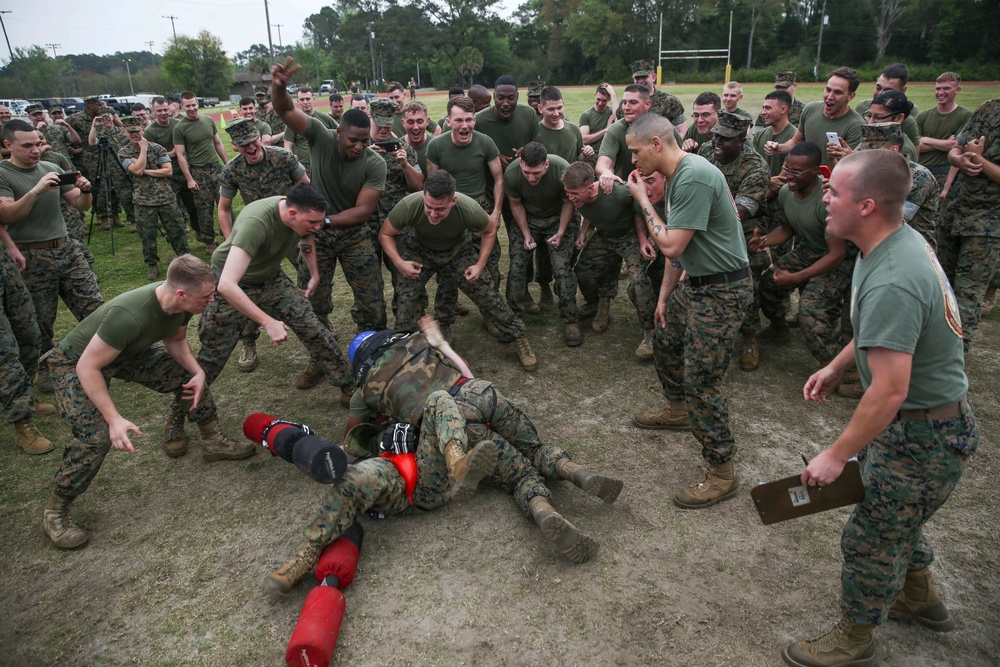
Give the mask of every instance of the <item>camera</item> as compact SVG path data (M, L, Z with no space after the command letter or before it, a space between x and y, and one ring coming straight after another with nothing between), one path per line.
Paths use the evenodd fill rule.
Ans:
M387 152L393 153L397 151L401 148L401 142L398 140L389 140L385 141L377 141L373 144L378 147Z

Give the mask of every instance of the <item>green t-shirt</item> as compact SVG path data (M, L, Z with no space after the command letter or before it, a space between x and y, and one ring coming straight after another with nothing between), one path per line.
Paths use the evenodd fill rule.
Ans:
M121 352L114 363L120 365L131 360L155 343L170 336L189 322L192 314L184 312L173 314L165 313L157 299L155 290L163 282L155 282L124 293L103 304L72 329L60 343L60 348L72 359L78 359L95 335L111 347Z
M282 222L280 216L279 203L285 196L275 196L256 201L244 207L234 222L232 234L213 253L211 261L213 269L221 273L232 246L239 247L251 256L251 260L241 281L250 284L261 284L274 277L279 270L282 260L296 249L301 237Z
M350 160L340 154L336 131L325 127L321 121L311 117L304 135L309 143L312 160L310 181L321 189L328 204L327 214L336 214L356 206L358 196L362 189L371 189L381 192L385 189L386 165L383 158L371 150L365 150L358 159Z
M826 224L827 210L823 198L823 190L821 181L806 200L799 200L786 184L778 192L778 217L781 224L791 227L794 231L797 239L796 243L801 242L811 249L823 253L828 251Z
M549 155L549 167L537 185L530 185L522 172L520 158L515 159L504 172L504 191L508 197L520 200L528 216L534 218L548 218L560 215L566 195L561 179L562 175L568 167L568 162L557 155Z
M538 125L538 133L535 140L543 144L550 156L555 155L562 158L568 163L572 163L578 159L583 149L584 145L581 132L578 126L568 121L564 121L564 127L559 130L553 130L540 123Z
M872 378L868 363L869 348L879 347L912 355L912 367L907 395L901 409L928 409L956 403L967 394L968 382L965 372L961 320L955 295L933 251L915 230L904 224L867 254L856 259L852 283L851 320L854 332L856 362L865 389L871 385Z
M291 129L286 127L283 134L284 140L292 142L293 146L292 151L302 164L308 167L311 166L310 150L309 143L304 135L295 134ZM311 117L320 121L324 127L335 130L340 126L331 116L323 112L315 111Z
M913 145L919 143L920 137L920 133L916 119L920 112L918 107L914 105L910 113L902 123L902 130L904 135L909 138ZM873 99L868 99L860 102L856 105L855 110L861 116L870 109Z
M474 130L471 142L465 146L456 146L452 140L452 132L448 131L432 139L426 153L426 160L445 170L455 178L458 192L476 199L486 191L487 183L488 163L499 156L500 152L491 138Z
M613 239L618 239L630 234L635 234L635 215L641 215L641 207L628 191L627 187L615 182L611 195L606 195L602 189L598 188L597 198L594 202L584 204L578 208L578 213L592 225L596 231L606 238Z
M691 139L698 143L699 149L703 144L711 142L712 136L711 132L706 134L702 134L697 130L697 126L693 123L688 127L683 139L685 141Z
M174 129L179 124L179 120L175 118L170 118L166 127L159 126L155 121L145 128L143 135L149 141L159 144L164 147L167 152L173 151L174 145Z
M61 153L54 150L49 150L41 158L41 160L58 166L62 172L77 171L71 160Z
M266 135L272 135L272 130L270 125L256 118L254 121L256 129L261 136Z
M388 219L394 228L401 231L409 229L416 240L428 249L435 251L449 250L465 240L469 235L469 231L480 231L486 228L490 218L475 200L461 193L456 193L456 202L448 216L437 224L431 224L424 211L424 192L416 192L405 197L390 211Z
M921 112L915 119L921 136L937 139L947 139L952 136L957 136L971 116L971 111L958 105L950 114L941 114L936 107ZM950 167L946 151L941 151L934 149L920 151L918 163L926 167Z
M845 140L847 145L851 147L857 146L861 140L861 126L865 124L860 115L855 111L848 109L846 114L834 120L828 119L823 115L824 103L820 101L807 104L803 110L798 129L802 132L805 141L816 143L820 148L822 155L821 164L829 165L826 149L827 141L826 132L837 132L839 136Z
M24 218L6 227L11 239L17 244L43 242L61 238L67 236L67 229L60 205L60 196L74 189L74 184L51 189L38 196L35 203ZM16 166L9 160L0 161L0 197L9 197L17 201L35 186L46 173L59 173L63 170L49 162L40 162L27 170Z
M772 177L778 176L784 163L786 156L779 153L772 155L767 155L764 149L765 143L769 141L775 141L783 143L793 138L797 130L795 126L789 123L783 131L776 135L774 135L770 127L765 127L760 131L754 134L752 140L753 146L756 152L761 155L767 164L769 169L769 175Z
M398 113L394 115L393 122L393 133L398 137L402 137L406 135L406 129L403 125L403 113ZM428 118L427 132L431 135L435 132L439 124L429 117Z
M190 167L211 168L220 165L220 159L215 147L214 138L218 133L214 122L210 117L199 115L196 119L192 120L185 117L180 119L173 132L173 145L184 145L187 162Z
M697 277L741 270L748 266L748 258L742 226L723 174L704 158L695 154L684 154L669 184L663 204L664 218L669 228L696 230L694 235L678 259L690 276Z
M590 134L606 129L608 121L614 111L608 105L603 112L598 112L592 107L581 114L579 120L579 127L588 126ZM598 154L603 141L603 137L591 145Z
M426 165L426 159L427 149L430 143L435 138L428 133L425 136L425 140L418 146L414 146L407 141L407 144L411 146L416 153L418 162L417 163L422 174L427 174Z
M501 120L492 106L477 112L475 130L491 138L495 144L501 155L513 158L515 149L519 149L533 140L537 134L538 116L532 108L526 105L518 104L509 120Z
M626 137L628 123L623 120L618 120L605 133L601 147L599 157L608 157L613 161L615 174L625 182L633 168L631 154L627 146Z

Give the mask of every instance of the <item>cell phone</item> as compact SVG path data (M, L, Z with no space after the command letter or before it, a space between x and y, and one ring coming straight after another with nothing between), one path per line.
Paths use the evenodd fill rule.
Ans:
M839 145L839 136L837 132L826 132L826 136L828 143L832 143L838 145Z
M59 185L63 186L66 185L71 185L75 184L78 178L79 172L75 171L70 172L58 173Z
M386 141L377 141L373 144L378 147L387 152L394 152L398 151L401 147L401 142L398 140L390 140Z

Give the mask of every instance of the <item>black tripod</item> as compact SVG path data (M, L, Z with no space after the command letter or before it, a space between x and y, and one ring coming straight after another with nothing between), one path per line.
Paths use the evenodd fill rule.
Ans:
M116 165L131 181L131 174L121 166L107 137L99 137L98 142L98 158L94 174L91 175L92 188L95 195L92 206L90 224L88 232L88 244L90 244L95 216L102 215L110 221L110 238L112 255L115 255L114 221L118 215L112 216L112 200L116 192L115 186L112 174L112 165ZM102 200L99 195L103 195L104 211L99 211L98 203Z

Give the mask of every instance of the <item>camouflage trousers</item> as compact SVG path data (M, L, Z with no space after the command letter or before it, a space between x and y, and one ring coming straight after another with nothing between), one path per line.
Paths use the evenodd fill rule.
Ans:
M1000 237L972 236L958 236L945 229L938 227L938 259L953 288L958 305L961 318L965 350L970 351L981 317L981 308L983 300L1000 263Z
M144 261L147 266L154 266L158 264L159 260L157 249L158 224L162 224L167 240L171 246L175 255L179 256L190 252L185 233L183 217L174 203L157 206L135 205L136 215L136 222L141 241Z
M22 277L31 295L41 335L39 350L44 353L53 346L54 325L60 297L77 320L81 320L98 308L104 301L97 282L97 277L84 258L80 242L68 238L63 245L57 248L35 249L22 249L27 265Z
M656 306L656 298L646 269L651 262L643 259L641 255L637 235L630 233L618 238L608 238L597 232L592 235L583 249L576 267L576 273L582 295L587 303L594 303L600 298L613 298L617 292L618 272L623 260L629 272L629 296L635 307L640 325L645 332L654 328L653 319Z
M933 550L921 531L923 526L946 501L959 481L968 459L975 451L979 442L979 431L971 406L955 418L930 422L914 420L895 420L866 448L862 476L866 492L864 500L855 507L844 528L841 543L843 557L841 606L845 616L861 624L878 625L884 622L887 610L899 596L907 570L916 570L929 566L934 558Z
M93 266L95 260L86 242L87 231L82 213L60 197L60 204L69 237L79 242L84 258L90 266Z
M192 227L196 233L197 240L205 244L215 244L216 235L214 217L218 197L217 174L220 167L198 167L190 166L189 171L198 188L189 190L193 200L196 218L191 220Z
M404 260L418 262L423 266L420 275L415 278L400 277L397 286L397 300L398 310L396 328L405 329L416 329L417 320L423 313L421 295L425 293L427 283L434 274L438 276L439 289L435 307L435 316L441 316L440 324L449 325L455 321L454 306L457 296L444 305L438 302L446 296L448 282L455 285L473 301L485 319L495 324L502 334L517 336L525 334L524 324L511 310L495 288L488 268L483 271L478 280L470 283L463 275L466 269L477 262L479 245L469 238L450 249L441 251L432 250L424 246L409 233L396 236L398 252Z
M760 282L762 276L772 263L771 257L765 252L759 253L749 252L749 264L753 286L753 298L740 329L741 336L746 337L755 335L761 331L760 317L761 305ZM781 306L787 308L789 290L785 295Z
M254 304L269 316L284 323L297 337L310 354L311 360L330 375L330 384L340 387L352 383L352 371L350 365L340 349L334 333L322 324L304 295L283 272L279 271L273 278L262 284L240 283L240 287ZM241 313L220 294L216 292L215 299L201 315L199 325L200 350L197 357L210 385L218 377L244 331L244 327L251 320Z
M455 318L455 309L458 299L458 292L464 279L458 280L452 280L450 275L439 274L434 306L434 317L440 322L453 322ZM480 280L488 280L495 290L499 292L501 281L499 263L501 259L501 249L498 239L493 245L486 262L485 269ZM475 200L488 215L493 212L493 199L492 192L480 194ZM478 259L478 251L481 241L481 232L472 232L471 236L473 243L477 249L476 258L472 263ZM507 225L504 214L509 210L505 201L501 215ZM422 306L427 307L426 295Z
M702 455L710 464L722 464L732 459L736 450L729 424L729 407L724 384L731 361L734 341L752 297L752 282L749 277L730 283L692 288L686 279L676 287L666 302L666 327L656 329L653 339L654 365L666 397L675 401L686 400L693 433L702 446Z
M319 284L315 293L310 299L314 312L321 318L327 318L333 310L332 289L338 258L345 278L352 290L360 321L358 325L361 330L384 330L387 326L384 286L380 261L375 252L373 242L366 224L362 223L354 228L321 231L314 233L316 258L319 271ZM298 286L304 290L307 286L311 275L304 259L300 256L298 262Z
M77 359L70 358L58 345L43 357L43 362L48 364L61 417L71 428L74 437L65 448L61 465L55 476L55 491L66 498L78 496L85 492L96 475L112 446L107 422L81 385L76 369ZM182 385L191 379L191 373L177 363L162 344L154 344L137 357L120 364L116 362L101 370L105 382L109 385L112 378L138 383L159 393L175 395L175 403L180 401ZM189 419L196 423L202 423L214 417L216 413L213 397L206 387L196 409L188 413ZM189 402L183 402L184 409L190 409Z
M529 233L536 244L535 250L526 250L524 246L525 239L518 225L512 225L509 234L510 242L509 246L510 260L506 288L507 303L516 316L522 317L524 313L523 301L527 292L529 268L532 263L532 253L539 258L544 255L548 256L556 284L556 291L559 296L559 306L560 320L565 323L575 323L580 319L576 300L577 280L572 264L572 258L579 227L575 220L571 222L557 247L552 247L546 240L558 232L560 221L559 216L539 219L528 216Z
M5 250L0 250L0 327L0 398L5 418L12 423L30 417L33 412L31 388L38 362L40 333L31 297L16 265Z
M773 283L773 273L767 272L760 279L761 310L770 321L783 319L786 313L788 297L794 289L800 288L799 309L799 320L805 341L811 353L821 366L828 364L843 348L841 331L838 322L843 325L842 306L845 299L849 300L854 263L854 257L849 257L830 272L809 279L806 283L779 287ZM774 261L775 266L793 272L802 271L826 254L797 243L793 250Z

